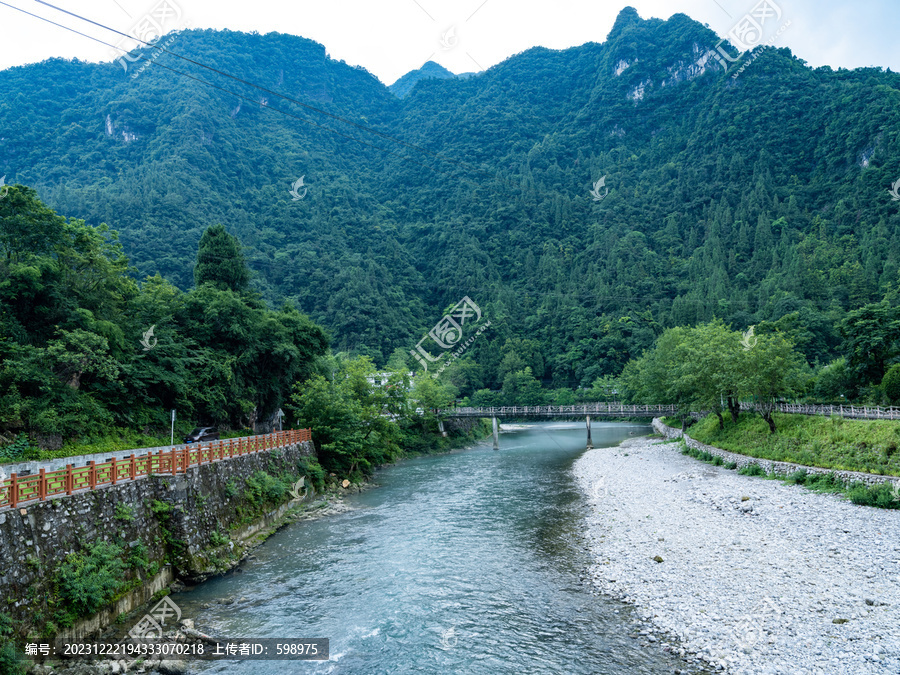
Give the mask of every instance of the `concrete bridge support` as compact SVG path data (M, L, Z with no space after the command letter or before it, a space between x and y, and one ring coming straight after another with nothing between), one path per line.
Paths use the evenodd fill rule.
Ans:
M591 419L589 415L586 418L587 440L586 449L593 449L591 434Z
M499 427L498 420L496 417L492 417L493 441L493 450L499 450Z

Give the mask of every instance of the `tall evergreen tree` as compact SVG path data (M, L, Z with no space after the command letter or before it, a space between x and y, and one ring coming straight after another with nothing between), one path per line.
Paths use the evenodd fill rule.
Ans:
M209 283L221 290L231 290L237 292L245 291L251 277L239 240L225 230L224 226L218 224L208 227L201 237L194 274L196 287Z

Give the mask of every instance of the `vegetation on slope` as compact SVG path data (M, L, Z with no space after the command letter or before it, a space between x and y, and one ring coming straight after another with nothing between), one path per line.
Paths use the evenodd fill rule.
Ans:
M689 435L700 442L732 452L759 458L838 470L857 471L879 474L900 476L900 425L891 421L869 421L774 413L779 433L771 435L766 423L759 416L741 415L737 424L726 424L723 431L714 416L707 417L689 428Z
M696 66L718 37L684 15L645 21L627 8L605 41L562 51L534 48L471 78L423 79L400 101L366 71L329 59L321 45L293 36L186 30L170 48L313 106L427 150L427 154L208 72L190 70L265 107L152 68L133 81L116 65L55 61L0 72L0 169L9 182L31 185L58 211L116 228L141 277L158 272L183 293L190 289L196 246L205 227L221 222L245 244L253 285L274 308L289 300L332 333L334 349L369 356L381 367L397 347L407 352L463 294L476 300L493 323L491 339L480 340L468 351L469 370L459 394L501 389L507 340L536 340L541 360L531 374L549 388L589 387L600 376L614 376L667 328L720 318L739 331L766 321L781 329L814 368L854 356L842 329L855 310L878 305L897 283L900 266L900 210L887 191L900 174L900 75L875 68L853 70L810 69L784 49L767 48L737 80L712 61ZM273 111L276 107L383 149L370 147ZM881 380L878 366L854 383L863 396ZM287 190L302 175L310 191L294 202ZM603 176L610 193L597 203L588 190Z

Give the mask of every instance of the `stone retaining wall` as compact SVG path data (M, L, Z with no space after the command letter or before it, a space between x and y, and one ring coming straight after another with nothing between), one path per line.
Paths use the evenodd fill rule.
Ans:
M697 441L678 429L667 426L660 418L653 418L652 425L655 431L668 439L683 438L687 446L720 457L726 462L734 462L740 468L749 464L757 464L767 473L783 476L787 476L797 471L804 470L810 474L834 474L839 479L847 483L860 482L870 486L888 482L896 482L900 485L900 478L859 472L838 470L814 467L753 457L723 450Z
M282 503L252 512L243 498L247 478L262 470L272 475L299 476L298 462L316 455L312 441L292 445L192 467L176 476L154 475L47 500L0 512L0 597L7 601L0 609L22 628L40 628L46 620L53 621L58 609L54 604L56 571L68 554L79 551L89 544L103 540L122 546L127 553L143 550L151 566L150 577L130 569L127 575L136 588L150 584L160 573L195 581L227 569L241 558L247 541L283 514L290 505L291 495L285 495ZM90 623L98 629L104 626L108 618ZM145 600L139 592L134 606ZM253 513L250 523L246 514Z

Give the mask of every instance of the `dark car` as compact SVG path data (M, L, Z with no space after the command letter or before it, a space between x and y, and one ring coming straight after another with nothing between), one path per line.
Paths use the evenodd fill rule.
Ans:
M184 442L188 444L196 442L204 442L219 439L219 433L217 427L199 427L194 429L191 433L184 437Z

